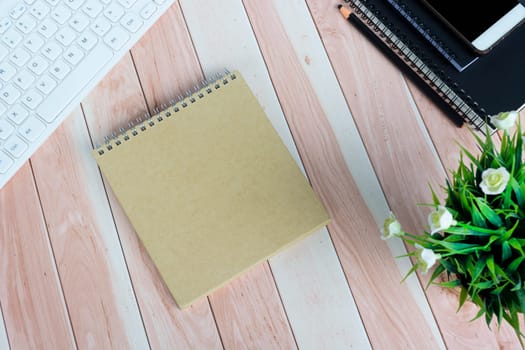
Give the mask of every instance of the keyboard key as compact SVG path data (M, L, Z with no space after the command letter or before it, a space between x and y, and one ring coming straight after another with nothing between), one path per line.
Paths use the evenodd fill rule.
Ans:
M1 61L6 57L9 52L9 50L4 46L0 44L0 61Z
M4 63L0 63L0 78L4 81L9 81L16 73L16 68L11 64L7 62L2 62Z
M23 39L22 35L17 32L14 28L11 28L2 35L2 41L10 47L13 48L17 46L22 40Z
M41 20L50 12L50 8L41 0L40 0L33 5L30 11L30 12L33 16L39 20Z
M105 64L111 60L113 53L108 47L101 43L94 47L69 76L62 81L37 109L37 114L47 122L52 122L58 115L84 87L83 83L78 85L78 81L85 81L86 72L89 72L90 76L94 77L99 70L103 68Z
M25 50L26 49L20 48L14 51L10 56L10 61L16 65L20 67L24 66L31 57L31 55Z
M87 51L88 51L95 46L98 41L97 37L92 34L88 32L84 33L78 38L77 43L80 47Z
M44 45L44 40L40 35L36 33L33 33L27 37L24 41L24 46L32 52L35 53Z
M125 43L129 40L130 36L127 31L126 31L120 27L113 27L104 38L104 41L111 47L115 50L118 50L123 47Z
M31 109L35 109L42 101L43 100L43 96L34 89L31 89L23 96L22 101L27 107Z
M3 114L7 109L1 102L0 104L0 115L4 115Z
M67 64L63 60L59 59L52 65L49 71L54 77L60 80L64 79L71 70Z
M126 8L131 8L131 6L137 1L135 0L118 0L119 3Z
M157 8L153 3L149 3L143 7L140 13L143 18L146 19L150 18L155 12L156 12Z
M95 0L88 0L84 5L82 8L84 12L85 13L92 18L96 18L102 11L103 10L103 6L99 1Z
M84 57L83 51L78 48L79 47L73 46L72 46L65 51L64 56L65 60L70 63L70 64L75 65Z
M0 20L0 34L2 34L6 32L11 26L12 25L12 21L10 18L6 17L1 19Z
M23 122L29 115L29 111L19 104L16 104L15 106L8 111L7 115L11 121L12 121L17 124L19 124Z
M135 32L142 26L143 22L138 16L133 13L129 13L122 17L122 18L120 22L123 27L129 31L134 33Z
M19 98L21 94L18 89L17 89L11 84L9 84L1 90L0 91L0 99L1 99L8 104L12 104Z
M103 36L109 31L111 27L111 23L105 19L101 17L98 18L98 19L94 21L91 27L91 28L95 33L96 34L102 37Z
M13 79L14 83L23 90L25 90L31 86L35 79L34 75L32 74L28 71L24 69Z
M75 10L79 9L82 4L83 4L84 0L66 0L65 3L74 10Z
M32 58L28 64L28 68L34 73L38 75L40 75L46 70L49 65L47 61L41 56L37 55L39 56L35 56L33 59Z
M14 19L17 19L21 17L25 12L27 8L25 4L21 2L19 3L9 11L9 15Z
M14 131L14 127L8 122L6 120L0 119L0 140L4 140L8 138L12 133Z
M51 13L51 16L54 20L60 24L62 24L66 23L69 18L70 18L72 13L70 9L63 5L59 5L61 6L57 6Z
M13 135L5 142L4 147L12 156L16 158L20 157L27 148L27 144L19 137L15 135Z
M68 46L75 40L76 36L75 32L71 29L67 27L64 27L57 32L56 38L58 42L65 46Z
M19 30L25 34L29 33L35 28L37 24L36 20L29 15L30 14L25 14L17 20L16 19L15 25Z
M0 151L0 173L5 173L13 164L13 160L8 156L4 152Z
M89 18L85 15L81 13L78 13L73 16L69 22L69 23L73 29L74 29L78 32L82 32L89 24Z
M124 9L120 6L115 3L111 3L104 11L104 14L109 20L113 22L117 22L124 14Z
M38 27L38 32L48 39L52 37L56 32L58 29L57 23L49 19L46 19L40 23Z
M49 60L53 61L62 53L62 49L60 45L53 41L52 41L45 44L41 51L42 55L49 59Z
M57 84L54 79L53 79L47 74L46 74L37 82L36 86L41 92L45 94L49 94L57 85Z
M18 131L24 138L30 142L34 142L43 132L46 126L41 121L34 117L30 117L21 125Z

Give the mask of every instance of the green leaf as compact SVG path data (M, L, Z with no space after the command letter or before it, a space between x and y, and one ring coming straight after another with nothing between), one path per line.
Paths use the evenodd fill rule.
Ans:
M474 268L474 270L472 274L472 281L473 283L477 282L480 276L486 265L487 258L488 257L484 256L482 258L478 260Z
M523 256L525 256L525 254L523 250L522 251L522 246L518 239L514 238L512 238L508 240L509 245L516 250Z
M497 277L496 275L496 271L495 266L494 259L493 255L490 255L486 261L487 267L495 284L496 284L499 282Z
M458 312L464 304L466 300L468 295L468 291L465 287L461 288L459 300L459 304L457 309L456 312Z
M461 281L459 279L455 279L450 281L444 282L435 283L436 285L447 288L453 288L457 287L461 285Z
M509 182L513 190L517 200L519 206L522 207L524 204L523 190L519 183L517 182L515 178L511 176Z
M483 199L476 197L474 199L483 216L493 225L497 227L498 227L502 226L502 222L500 218L496 213L496 212L489 207L485 202Z
M481 290L483 290L488 289L493 287L494 285L492 281L485 281L483 282L471 283L472 286L477 288Z
M425 288L426 289L430 286L441 273L445 271L445 266L444 266L440 263L434 270Z
M472 209L471 212L472 220L475 226L484 227L484 228L487 227L486 222L484 218L481 214L478 209L475 205L472 205L471 208Z
M525 256L519 256L519 257L513 260L507 267L507 271L511 274L512 274L517 271L518 268L525 258Z
M502 244L501 249L502 247L502 254L501 261L503 262L505 261L512 256L512 251L508 241L504 241Z
M430 190L432 194L433 204L436 206L440 205L440 202L435 192L430 184L429 183Z

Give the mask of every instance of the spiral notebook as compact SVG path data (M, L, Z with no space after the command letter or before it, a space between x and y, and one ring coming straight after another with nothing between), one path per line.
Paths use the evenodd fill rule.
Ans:
M493 131L487 117L503 111L518 110L523 108L525 101L525 93L521 86L525 80L525 70L522 65L525 60L525 25L520 26L510 34L488 54L481 57L462 72L458 71L439 54L433 48L386 0L345 0L354 10L356 21L363 33L381 49L395 63L440 106L454 119L464 121L483 131Z
M299 168L271 124L240 74L234 72L206 85L198 91L136 126L109 140L105 145L93 151L99 166L180 308L188 306L200 297L208 294L255 264L263 261L282 249L327 224L329 217Z
M476 61L479 57L463 42L429 9L423 4L421 0L386 0L398 13L446 59L451 64L460 72L467 68L471 64Z

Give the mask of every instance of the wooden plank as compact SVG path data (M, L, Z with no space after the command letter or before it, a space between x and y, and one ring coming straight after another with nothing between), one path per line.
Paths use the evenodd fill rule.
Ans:
M210 299L221 335L225 349L297 349L296 345L281 304L272 300L278 300L279 296L274 284L272 274L266 262L256 266L210 296Z
M288 37L303 71L308 78L323 110L330 124L342 154L363 199L366 203L378 226L382 225L390 210L369 159L367 153L332 68L307 7L304 1L290 1L277 5L274 0L274 6ZM439 330L423 290L416 276L412 275L406 282L412 293L415 301L423 314L436 339L440 342L440 346L444 347ZM388 244L393 256L402 256L407 252L401 240L388 240ZM402 274L406 275L412 266L409 258L395 259Z
M183 312L179 310L126 216L110 188L106 185L109 200L120 239L150 344L152 349L194 348L217 349L221 348L221 344L208 303L204 301ZM128 54L82 103L92 139L98 141L122 127L147 111L144 99L132 60ZM158 31L162 31L172 21L168 13L147 35L143 42L148 40L146 37L155 38ZM150 69L155 70L154 64Z
M435 338L406 285L399 285L401 276L387 247L381 242L377 227L347 167L333 131L324 111L312 85L317 83L309 80L300 63L303 57L298 58L278 16L275 4L268 2L244 1L245 6L278 95L296 141L306 169L314 186L326 204L334 220L329 229L373 347L384 348L397 344L403 347L426 348L439 348L439 340ZM418 333L414 334L412 330L418 328ZM403 316L410 314L410 320Z
M445 173L435 150L427 144L429 138L421 128L421 122L414 113L406 92L406 86L400 74L366 39L358 30L342 19L338 12L329 1L307 1L346 98L351 108L360 132L389 204L407 230L411 232L421 232L426 224L427 209L416 207L415 203L423 203L431 201L428 184L436 188L444 181ZM449 291L434 287L428 289L427 294L432 309L445 340L445 344L450 348L497 348L498 341L481 320L470 323L470 313L466 310L456 314L457 296ZM411 137L399 137L409 130ZM508 339L511 344L516 340Z
M104 188L100 179L96 164L91 154L92 147L81 110L77 108L72 114L34 155L32 161L33 168L42 206L55 256L78 347L82 349L89 348L109 348L118 346L143 350L149 346L129 277L122 251L114 225Z
M173 6L166 16L167 25L162 28L164 35L169 35L169 41L173 48L168 54L165 46L159 46L156 37L146 37L132 51L134 60L145 95L149 104L162 104L169 100L169 96L173 97L193 89L194 85L203 79L198 59L194 54L191 40L187 32L183 16L179 7ZM257 294L248 294L243 298L236 301L236 294L231 288L227 288L217 296L211 299L211 306L214 313L224 346L228 348L235 338L241 337L247 345L256 340L253 335L258 334L257 342L271 344L276 341L280 344L293 344L293 337L290 332L284 312L268 314L267 310L282 310L282 305L277 293L271 293L276 288L273 280L264 278L268 266L264 263L261 268L252 270L249 276L240 281L256 280L261 290L265 291L268 298L265 303L256 307L257 312L252 313L252 305L256 305ZM264 330L275 324L287 326L274 335ZM220 303L221 306L237 303L235 312L224 307L216 310L215 303ZM235 335L231 328L233 324L243 325ZM223 311L226 315L242 317L234 320L222 316ZM237 282L238 290L249 287ZM209 17L205 25L210 26ZM168 75L164 72L174 72Z
M7 332L12 349L68 349L75 348L75 341L55 264L54 258L40 206L29 163L26 163L0 192L0 268L0 298Z
M270 259L270 265L289 320L299 347L315 349L324 348L340 348L350 346L361 349L370 347L368 339L327 231L323 230ZM241 4L234 1L183 1L182 5L201 64L206 72L220 71L223 65L240 70L265 110L269 118L297 162L302 165L287 124L272 86L262 57ZM206 19L201 16L203 6L212 13L220 14L214 18L214 26L205 26ZM217 36L225 39L216 41Z

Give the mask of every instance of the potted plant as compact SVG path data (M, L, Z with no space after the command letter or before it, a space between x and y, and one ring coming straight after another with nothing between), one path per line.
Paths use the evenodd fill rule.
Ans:
M381 230L383 239L397 236L416 248L407 255L415 258L415 262L408 275L420 269L424 274L434 266L429 282L448 288L460 288L458 310L468 299L479 307L479 311L474 319L484 317L488 325L495 318L500 325L504 320L512 326L523 347L519 319L525 312L525 165L523 157L525 141L519 122L512 136L509 130L514 126L518 115L514 112L504 112L490 118L491 122L503 132L499 147L494 143L490 134L483 138L474 133L480 153L475 155L462 147L459 165L445 185L446 198L443 204L432 189L433 209L428 218L428 230L419 235L404 232L393 214L387 217ZM436 283L436 278L441 275L445 276L445 282Z

